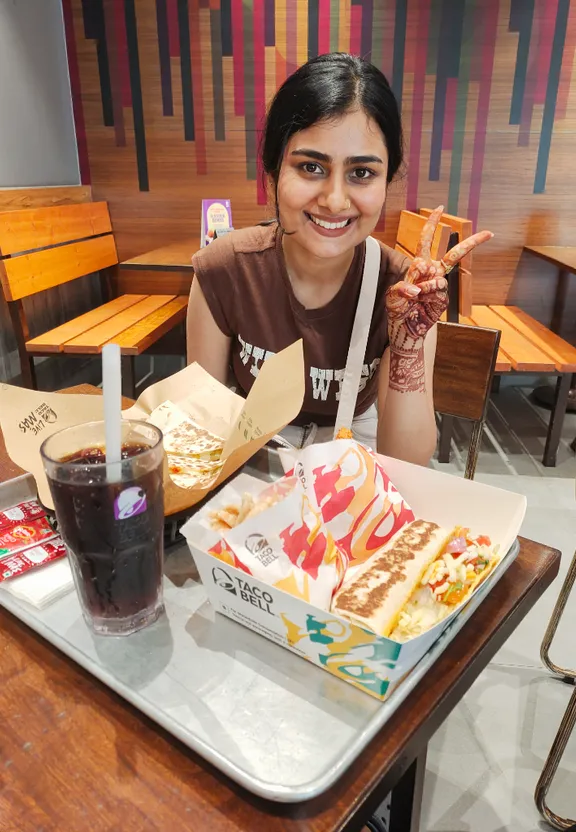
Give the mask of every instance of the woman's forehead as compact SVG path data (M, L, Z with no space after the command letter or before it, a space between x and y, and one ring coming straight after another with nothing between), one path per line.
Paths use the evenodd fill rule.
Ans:
M302 148L315 150L325 154L336 160L354 155L377 155L385 162L387 158L386 146L383 135L377 123L363 111L357 110L335 118L318 122L311 126L294 134L290 139L286 149L286 153L291 153L296 149Z

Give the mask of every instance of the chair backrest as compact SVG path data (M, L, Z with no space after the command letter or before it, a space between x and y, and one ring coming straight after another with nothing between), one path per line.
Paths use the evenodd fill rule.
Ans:
M0 281L7 301L17 301L116 264L118 259L107 205L104 201L51 207L41 207L0 213Z
M439 413L475 421L483 420L486 414L494 373L501 334L499 330L449 323L439 323L433 386L434 394L434 408Z
M472 306L472 263L473 253L469 252L460 263L459 280L459 311L460 315L467 317L471 316ZM457 235L460 242L473 234L473 225L471 220L444 213L441 218L441 222L449 226ZM432 209L422 208L419 213L426 218L432 213Z
M400 219L396 239L395 250L399 251L409 257L414 258L419 240L427 218L420 215L403 209L400 214ZM431 248L432 258L437 260L444 256L448 248L450 228L447 224L439 223L436 230Z

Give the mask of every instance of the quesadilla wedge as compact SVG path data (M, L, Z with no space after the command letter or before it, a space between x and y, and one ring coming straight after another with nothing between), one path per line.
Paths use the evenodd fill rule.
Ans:
M396 626L402 609L418 586L427 570L451 535L450 531L428 521L417 520L405 526L381 549L373 554L335 594L331 608L333 612L371 630L381 636L388 636Z
M148 420L157 427L161 429L164 435L164 449L168 455L172 454L182 457L212 461L219 460L221 456L224 444L223 438L200 426L187 414L170 401L166 401L154 410Z
M202 488L211 484L217 477L222 467L223 463L219 460L208 460L200 458L196 458L167 453L167 460L170 477L175 484L181 488Z
M397 626L390 637L401 642L416 637L434 626L452 613L456 607L468 600L477 587L485 580L500 560L499 547L493 547L488 536L473 536L468 529L456 527L422 577L420 583L400 613Z

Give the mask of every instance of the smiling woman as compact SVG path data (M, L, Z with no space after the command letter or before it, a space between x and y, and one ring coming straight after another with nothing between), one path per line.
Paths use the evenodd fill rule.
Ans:
M192 258L196 277L191 290L188 317L188 359L197 361L222 382L228 381L230 368L242 391L247 394L265 359L301 337L306 365L306 392L302 414L283 434L295 446L332 438L364 272L367 242L383 211L388 185L402 164L402 130L397 102L384 75L374 66L355 56L334 52L312 60L300 67L279 89L269 108L262 144L262 160L275 202L276 222L233 232L212 243ZM357 381L357 397L352 432L357 439L390 455L425 465L431 457L436 441L432 394L432 378L436 338L435 325L447 305L445 271L479 243L491 236L488 231L470 238L437 263L430 260L430 245L442 208L431 215L414 262L382 244L373 306L361 374Z

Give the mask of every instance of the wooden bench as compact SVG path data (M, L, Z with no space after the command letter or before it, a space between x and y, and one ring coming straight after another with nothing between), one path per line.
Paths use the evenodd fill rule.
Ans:
M447 320L474 326L493 328L501 331L500 347L495 372L501 374L507 372L556 375L557 379L556 392L549 422L543 460L543 464L548 467L555 467L558 448L570 390L572 375L576 370L576 348L518 307L502 305L471 305L468 314L462 314L462 302L456 305L461 310L459 316L447 315ZM444 214L442 220L468 237L471 226L470 221ZM461 291L462 283L451 285L451 291ZM429 215L431 209L421 209L424 217ZM471 274L471 254L466 265ZM442 454L441 461L448 461L447 455Z
M111 269L119 263L107 205L103 202L89 202L80 204L33 208L0 213L0 280L15 332L23 382L26 386L36 387L34 356L77 355L89 356L99 354L106 343L114 342L120 345L123 358L123 380L126 395L135 396L134 359L185 319L188 299L186 295L164 294L159 295L127 294L112 298ZM31 339L23 300L95 272L100 273L104 298L109 302Z

